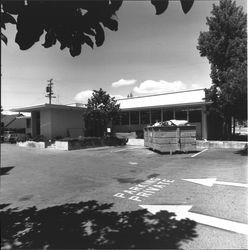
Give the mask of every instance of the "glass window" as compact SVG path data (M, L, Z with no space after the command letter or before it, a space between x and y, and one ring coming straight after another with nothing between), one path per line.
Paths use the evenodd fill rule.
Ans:
M122 112L121 115L121 124L124 125L129 125L129 112Z
M163 121L166 121L174 119L173 114L173 110L164 110L163 113Z
M120 125L120 119L121 119L120 115L118 115L114 117L113 121L113 125Z
M187 110L176 110L175 115L175 119L178 120L187 120Z
M156 121L159 121L160 123L161 119L161 109L155 109L151 110L151 121L153 125Z
M150 124L150 119L149 110L145 110L147 111L141 111L141 124Z
M137 111L132 111L130 112L131 120L131 124L139 124L139 112Z
M189 122L201 122L201 110L190 110L189 113Z
M29 118L27 119L26 120L26 128L31 128L31 119Z

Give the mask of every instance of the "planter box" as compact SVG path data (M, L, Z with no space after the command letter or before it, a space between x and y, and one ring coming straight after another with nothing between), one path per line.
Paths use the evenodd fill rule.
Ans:
M194 126L166 126L164 127L150 127L144 128L144 146L148 147L154 150L158 151L162 153L169 152L171 153L176 151L181 152L196 151L196 127Z
M24 142L17 142L16 144L21 147L25 147L36 148L42 149L46 148L46 143L44 142L26 141Z

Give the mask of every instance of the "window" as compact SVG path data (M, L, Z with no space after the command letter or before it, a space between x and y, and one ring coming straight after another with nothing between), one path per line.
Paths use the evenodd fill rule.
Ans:
M131 117L131 124L139 124L139 112L137 111L131 111L130 115Z
M113 125L120 125L120 121L121 117L122 116L118 115L114 117L113 121Z
M124 125L129 125L129 112L122 112L121 115L121 124Z
M152 124L156 122L157 121L161 121L161 109L153 109L155 110L151 110L151 120Z
M26 120L26 128L31 128L31 119L29 118L27 119Z
M189 122L201 122L201 110L190 110L189 113Z
M178 120L187 120L187 110L176 110L175 115L175 119Z
M173 110L164 110L163 113L163 121L166 121L174 119L173 114Z
M143 111L139 112L141 113L141 124L150 124L150 117L149 110L145 110L147 111Z

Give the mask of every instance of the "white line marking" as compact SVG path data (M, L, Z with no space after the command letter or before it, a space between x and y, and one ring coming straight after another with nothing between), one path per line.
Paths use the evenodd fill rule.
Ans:
M246 224L241 223L229 220L219 218L201 214L190 212L188 211L193 207L190 205L141 205L139 206L143 208L154 214L162 210L166 210L169 212L175 213L176 215L176 219L180 220L183 219L188 218L202 224L210 226L217 228L226 230L242 234L248 235L248 225Z
M126 148L118 150L112 151L114 153L125 151L136 149L144 149L140 147L133 147L131 148Z
M127 162L131 165L137 165L139 163L135 162Z
M217 181L217 178L206 178L204 179L183 179L183 180L199 184L211 187L215 184L224 185L235 186L240 187L244 187L248 188L248 184L241 183L229 182L221 181Z
M206 149L202 150L202 151L195 154L190 157L194 157L208 150L209 149Z

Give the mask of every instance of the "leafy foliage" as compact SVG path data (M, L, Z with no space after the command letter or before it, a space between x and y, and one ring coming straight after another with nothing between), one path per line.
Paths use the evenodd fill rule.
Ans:
M197 49L200 51L200 55L204 57L206 56L211 66L211 73L212 85L210 89L206 89L206 99L213 102L211 111L221 116L226 124L230 123L231 116L237 119L247 119L247 30L247 16L244 12L242 7L236 6L235 1L229 0L221 0L219 5L213 5L212 16L207 18L207 24L209 28L209 31L200 33Z
M110 97L110 95L100 88L97 92L97 90L93 90L92 98L88 99L88 103L86 106L86 120L88 121L88 125L90 124L89 121L93 121L93 123L98 123L98 125L102 125L99 127L102 127L100 134L101 136L105 129L108 122L108 121L113 119L118 116L120 110L120 106L117 102L114 97ZM91 135L92 136L96 136L95 134ZM93 126L95 125L91 123L90 127L92 124Z
M73 57L81 54L82 45L89 45L92 49L95 45L99 47L104 43L105 37L104 27L114 31L118 31L118 23L116 19L116 13L122 5L123 0L100 0L92 1L88 0L80 1L54 1L44 0L38 1L28 0L8 1L2 1L1 16L1 28L5 28L6 23L16 24L17 28L17 32L15 40L21 50L27 50L40 40L41 35L45 32L45 41L42 45L46 48L53 46L58 40L61 50L68 48ZM150 0L156 10L157 15L162 14L168 7L169 0ZM184 13L188 12L192 6L194 0L180 0ZM1 33L1 40L7 44L7 37ZM17 14L17 20L12 16Z

